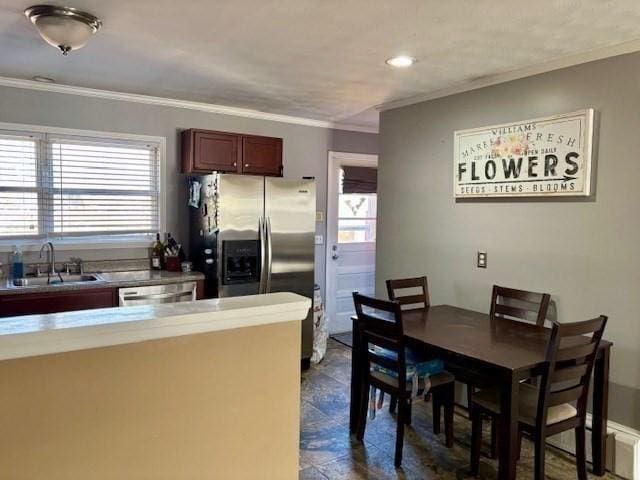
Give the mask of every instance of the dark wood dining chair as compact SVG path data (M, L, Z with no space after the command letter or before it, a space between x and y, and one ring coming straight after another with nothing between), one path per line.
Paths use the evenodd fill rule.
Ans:
M519 430L531 435L534 441L535 459L535 480L544 480L546 437L571 429L575 429L577 475L579 480L587 480L585 432L586 412L590 379L599 344L608 318L602 315L597 318L581 322L566 324L554 322L546 354L546 366L540 377L539 386L525 383L520 383L519 400ZM500 393L498 389L488 389L476 393L473 398L472 408L472 438L471 471L474 477L478 474L482 429L482 419L485 414L499 419L500 411ZM514 451L519 452L520 444Z
M364 384L359 402L360 417L358 420L357 439L362 441L365 433L368 409L368 401L371 387L377 388L396 398L398 402L397 425L394 463L397 468L401 465L404 433L406 417L409 413L409 404L412 392L412 384L407 379L407 353L402 321L402 311L399 303L376 299L353 292L353 298L357 317L356 326L360 340L357 349L352 352L359 360L365 371L362 376ZM448 405L453 414L454 391L453 382L449 382L450 387L447 391L447 397L440 400ZM448 444L452 444L453 424L453 417L451 414L451 423L445 429ZM394 373L392 375L373 369L374 364ZM421 379L418 391L424 391L424 384ZM379 312L384 312L385 319L381 318ZM381 354L381 349L392 354ZM377 315L371 309L378 311Z
M539 326L543 326L546 319L550 300L550 295L545 293L540 293L493 285L490 312L491 317L498 317L505 318L516 321L522 321L530 323L534 323ZM491 458L496 458L497 454L497 442L496 423L494 418L491 428ZM471 418L471 408L473 397L477 386L467 385L467 403L469 410L469 418Z
M545 293L538 293L493 285L490 315L521 321L533 323L539 326L543 326L546 319L550 300L550 295Z
M386 281L386 286L389 300L398 302L401 306L402 310L420 309L427 308L430 304L427 276L399 279L390 279ZM413 290L413 293L402 293L407 290Z
M386 281L386 286L389 300L394 301L400 304L402 311L421 309L426 308L430 306L430 301L427 276L398 279L390 279ZM446 401L443 403L442 399L446 400L448 393L438 391L441 389L445 389L455 388L445 385L454 381L454 376L446 371L435 380L443 382L438 385L432 385L433 430L435 434L439 434L441 426L441 413L444 409L445 435L447 437L446 428L452 428L453 418L453 407L449 410L449 405ZM390 412L394 412L396 407L396 401L395 397L391 397L389 407ZM452 438L453 434L450 433L451 440L446 440L448 446L452 446ZM380 403L382 403L384 393L380 393ZM409 416L411 413L411 402L409 408Z
M389 300L398 302L403 310L419 309L428 307L430 304L427 277L423 276L421 277L398 279L390 279L386 281L386 286ZM440 423L439 419L440 409L438 407L438 421L436 424L436 414L434 409L434 433L438 434L440 430ZM393 413L396 408L396 399L392 397L389 404L389 410ZM379 404L382 405L384 398L384 393L381 391L380 396ZM411 293L406 293L406 290L411 290Z

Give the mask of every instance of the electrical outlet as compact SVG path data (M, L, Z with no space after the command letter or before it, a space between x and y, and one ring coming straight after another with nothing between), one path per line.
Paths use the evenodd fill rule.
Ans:
M478 251L477 254L477 267L480 268L487 268L487 255L486 251Z
M315 238L315 244L318 245L322 245L323 243L323 236L321 235L316 235Z

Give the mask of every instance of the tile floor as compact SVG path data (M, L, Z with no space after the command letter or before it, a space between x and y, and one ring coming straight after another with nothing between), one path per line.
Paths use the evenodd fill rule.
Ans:
M386 405L373 421L368 421L363 445L349 436L348 428L349 404L350 349L330 339L325 360L302 375L302 418L300 448L300 480L381 479L441 479L460 480L468 478L470 431L470 424L464 411L457 412L455 420L456 443L452 449L445 448L443 435L435 436L432 431L431 405L423 401L416 401L413 406L412 425L406 428L402 468L396 470L393 465L393 457L395 437L395 417L389 414ZM552 480L573 480L577 478L573 458L549 447L546 465L546 477ZM524 439L521 460L518 466L518 479L533 479L532 461L533 453L530 442ZM482 457L479 479L497 479L497 463L486 457ZM489 435L487 430L484 436L486 452Z

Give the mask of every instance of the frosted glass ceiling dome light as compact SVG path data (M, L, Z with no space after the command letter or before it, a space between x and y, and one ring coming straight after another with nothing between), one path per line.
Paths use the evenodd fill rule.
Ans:
M64 56L70 51L78 49L84 46L92 35L102 26L102 22L95 16L70 7L64 7L49 5L38 5L27 8L24 13L36 27L41 37L49 44L61 50Z
M391 66L400 68L412 66L416 61L416 59L412 57L404 55L393 57L386 60L386 63Z

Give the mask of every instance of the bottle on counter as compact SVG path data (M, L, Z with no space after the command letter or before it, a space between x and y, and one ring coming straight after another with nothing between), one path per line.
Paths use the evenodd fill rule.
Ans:
M11 276L16 279L21 278L24 276L23 254L19 245L14 245L11 257Z
M156 240L152 246L151 253L151 268L155 270L160 270L163 268L164 260L164 246L160 239L160 233L156 233Z

